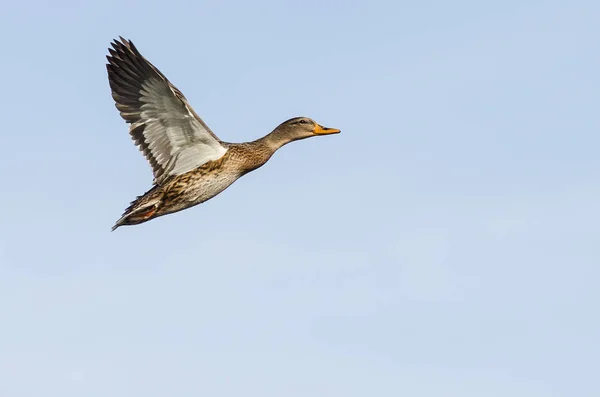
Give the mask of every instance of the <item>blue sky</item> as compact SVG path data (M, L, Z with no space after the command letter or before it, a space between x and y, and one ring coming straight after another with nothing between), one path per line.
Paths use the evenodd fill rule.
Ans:
M0 197L0 395L14 397L45 396L349 396L598 396L600 237L599 134L600 4L592 1L527 1L213 2L34 2L5 4L1 13L3 142L0 166L4 193ZM151 169L133 145L110 97L104 58L112 38L126 36L187 96L193 107L223 141L255 140L289 117L304 115L343 131L340 135L310 139L286 146L264 167L244 177L215 199L194 208L138 226L108 231L128 203L151 186Z

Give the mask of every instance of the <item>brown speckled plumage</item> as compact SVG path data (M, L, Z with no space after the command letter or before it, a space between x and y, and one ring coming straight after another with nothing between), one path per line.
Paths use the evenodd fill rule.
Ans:
M180 91L173 86L159 70L143 57L131 42L122 38L112 43L114 49L109 49L107 69L112 94L121 115L130 125L130 134L149 162L154 172L154 187L134 200L114 226L113 230L120 226L140 224L154 218L186 209L206 201L219 194L242 176L262 166L282 146L290 142L314 136L339 133L340 130L323 127L309 118L299 117L285 121L263 138L248 143L229 143L221 141L196 114Z

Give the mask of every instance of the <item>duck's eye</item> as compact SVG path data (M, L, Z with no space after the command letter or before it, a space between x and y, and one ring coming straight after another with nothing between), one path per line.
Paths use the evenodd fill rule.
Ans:
M303 119L298 121L300 122L298 123L302 124L306 124L307 122L307 121Z

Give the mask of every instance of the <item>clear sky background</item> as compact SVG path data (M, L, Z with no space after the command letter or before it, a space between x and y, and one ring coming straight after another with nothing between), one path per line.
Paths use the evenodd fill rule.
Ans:
M49 1L5 2L0 8L2 143L0 161L0 397L308 396L516 397L600 395L600 289L600 122L600 2L592 1L501 0L200 2L192 1ZM151 186L151 170L132 142L110 96L105 67L108 45L118 34L129 38L187 97L194 108L222 140L237 142L259 138L287 118L303 115L344 131L339 135L309 139L282 148L267 165L243 178L215 199L197 207L138 226L109 231L128 203Z

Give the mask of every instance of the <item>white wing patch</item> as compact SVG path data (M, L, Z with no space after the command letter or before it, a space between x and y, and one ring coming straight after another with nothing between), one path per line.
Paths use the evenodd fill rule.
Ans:
M213 161L221 158L227 151L227 149L219 145L218 147L214 147L201 143L194 143L180 149L175 153L165 168L165 172L169 175L180 175L188 172L210 161Z
M145 126L143 134L150 150L159 164L164 170L164 176L171 175L180 175L190 171L208 162L221 158L227 151L188 110L186 105L177 98L171 89L158 79L150 78L142 84L140 102L142 102L140 118L144 121Z

